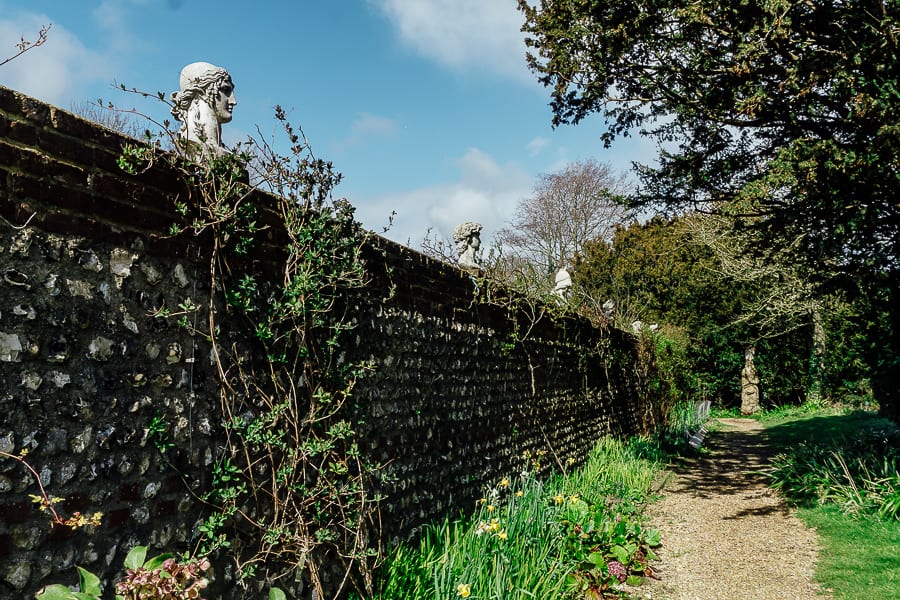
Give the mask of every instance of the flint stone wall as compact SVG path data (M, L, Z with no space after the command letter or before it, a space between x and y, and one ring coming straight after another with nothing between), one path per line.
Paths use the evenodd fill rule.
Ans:
M104 512L103 524L92 532L53 528L29 498L37 486L20 463L0 459L0 598L28 598L46 582L74 583L76 564L113 581L128 549L139 544L151 545L151 552L188 550L204 513L178 473L199 489L208 485L211 465L223 445L216 375L207 341L173 318L158 317L161 306L176 313L187 303L200 303L210 290L202 239L167 237L175 199L188 196L175 174L157 166L138 176L126 176L115 163L128 138L0 86L0 352L0 451L16 454L24 448L50 494L66 499L59 507L62 514ZM385 485L382 515L388 537L408 536L418 526L471 507L486 486L521 469L523 451L552 450L559 462L580 461L601 435L646 431L649 412L638 394L633 337L616 330L600 332L577 320L533 322L524 316L476 300L476 280L459 270L376 236L366 247L367 270L372 278L348 352L373 361L375 369L357 385L356 397L365 415L361 444L374 459L388 463L395 482ZM264 274L278 242L251 255L245 268ZM231 579L228 565L214 565L213 576L223 590ZM153 434L155 420L170 425L165 437ZM188 314L202 324L205 308ZM156 444L175 444L163 457Z

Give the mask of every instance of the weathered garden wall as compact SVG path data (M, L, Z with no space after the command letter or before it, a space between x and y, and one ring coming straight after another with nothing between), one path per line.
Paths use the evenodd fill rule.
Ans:
M204 507L187 489L203 489L222 442L216 371L204 335L190 335L192 322L178 324L180 307L201 301L209 291L208 260L202 241L188 236L168 237L175 197L188 202L188 192L175 175L159 165L136 177L123 174L116 162L127 138L10 90L0 90L0 451L15 455L25 448L48 493L66 499L59 506L61 514L104 512L103 525L89 532L55 528L29 499L38 486L20 462L0 459L0 598L28 598L45 582L73 582L76 563L108 578L116 574L128 549L140 543L177 552L190 548ZM580 460L600 435L641 431L648 413L636 390L633 339L620 331L600 332L577 320L538 320L476 299L477 280L455 268L375 236L365 250L372 283L357 316L353 353L373 361L375 368L358 386L355 397L365 410L363 449L388 465L396 480L384 488L383 519L389 536L405 535L422 523L470 506L485 486L522 467L522 451L549 450L548 462ZM262 248L246 264L261 271L271 256ZM228 565L215 565L219 582L229 580ZM186 319L204 319L202 310L185 312ZM163 455L156 446L173 444ZM161 307L175 316L160 318Z

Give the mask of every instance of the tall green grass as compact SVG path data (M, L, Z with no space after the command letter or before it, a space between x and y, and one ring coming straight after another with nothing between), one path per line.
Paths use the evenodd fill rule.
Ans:
M376 598L396 600L431 600L435 598L468 598L484 600L568 598L595 589L614 594L622 582L639 583L654 545L659 543L658 534L642 527L639 505L645 501L657 464L641 456L640 446L604 437L590 453L584 467L541 481L528 468L519 474L498 474L496 483L485 491L469 518L445 522L427 529L416 542L397 545L381 568ZM524 460L535 462L537 457L524 456Z
M833 504L848 514L868 514L891 520L900 520L900 431L894 425L871 414L857 412L848 415L818 416L771 427L766 431L771 441L783 450L773 458L770 474L771 484L790 503L800 506Z

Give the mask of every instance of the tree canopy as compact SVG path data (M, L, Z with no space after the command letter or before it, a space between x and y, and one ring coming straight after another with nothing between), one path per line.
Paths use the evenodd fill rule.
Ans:
M729 214L737 225L755 228L762 234L761 248L792 248L791 253L808 278L866 296L885 327L873 335L871 363L881 380L873 383L894 405L893 416L900 417L900 402L896 401L900 355L900 291L900 128L900 0L744 0L740 2L652 0L520 0L531 68L552 92L553 124L577 123L593 112L603 114L609 126L604 142L639 131L657 138L662 149L657 166L640 168L641 190L633 198L635 205L677 214L692 209Z
M900 209L895 192L900 182L900 85L896 74L900 73L900 1L746 0L741 2L641 0L544 0L536 7L520 0L530 47L529 64L546 86L552 87L553 124L576 123L591 113L602 112L610 126L605 141L640 129L657 137L665 146L659 169L644 169L641 202L676 209L728 201L739 213L765 217L757 222L772 236L802 237L806 260L832 274L862 274L897 268L900 257Z

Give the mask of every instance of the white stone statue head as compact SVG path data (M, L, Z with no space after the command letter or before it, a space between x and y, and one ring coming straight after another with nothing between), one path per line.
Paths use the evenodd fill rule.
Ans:
M481 247L480 233L483 227L481 224L473 222L464 222L455 228L453 236L459 257L458 261L461 267L470 267L479 268L480 266L476 253Z
M566 267L562 267L555 273L555 284L553 294L563 299L567 299L569 297L573 283L571 276Z
M234 85L230 74L223 68L204 62L196 62L183 67L180 76L180 90L172 94L173 106L171 110L174 117L182 123L178 136L179 142L192 142L200 145L204 151L219 155L226 150L221 138L221 125L232 120L233 110L237 103L234 92Z

